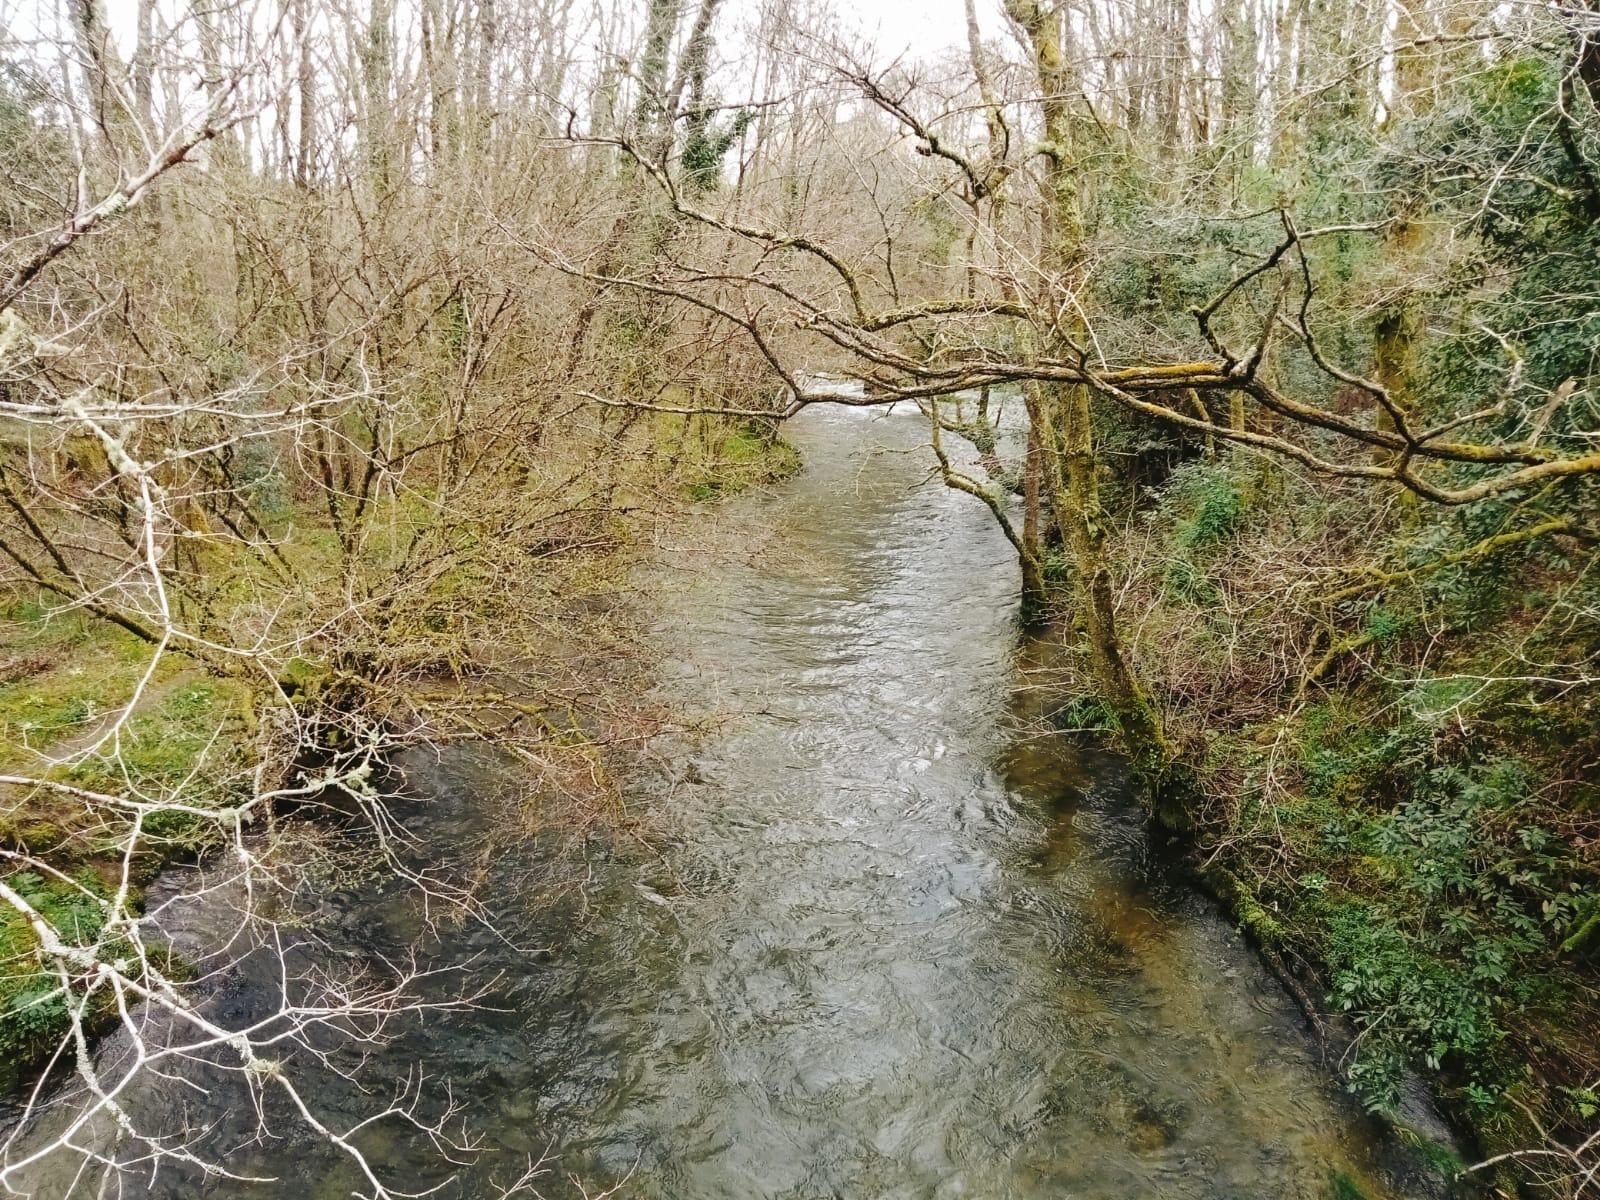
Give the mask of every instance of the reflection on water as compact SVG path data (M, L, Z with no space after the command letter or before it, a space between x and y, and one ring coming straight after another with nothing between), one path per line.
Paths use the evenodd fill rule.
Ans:
M448 1075L488 1148L443 1194L481 1198L541 1154L552 1161L541 1194L571 1197L621 1183L619 1195L668 1198L1320 1197L1339 1173L1373 1196L1401 1194L1374 1164L1371 1134L1329 1084L1289 1002L1205 903L1145 870L1142 836L1111 761L1011 729L1015 576L1008 549L983 507L928 480L916 415L812 411L791 431L810 465L775 497L742 501L735 511L766 539L750 562L673 588L659 631L667 695L735 716L676 767L662 841L651 850L592 844L585 892L552 908L537 846L503 852L491 799L505 768L465 750L410 767L431 800L412 817L418 836L483 866L496 919L529 954L470 924L447 930L430 953L499 979L483 1010L407 1026L368 1069ZM231 1166L279 1175L278 1197L349 1195L357 1182L349 1168L313 1144L249 1144L255 1121L221 1085L181 1101L239 1145ZM421 929L414 899L396 884L329 892L317 917L330 940L358 956L399 953ZM375 1129L362 1145L410 1187L443 1177L431 1146ZM146 1195L239 1195L237 1186L163 1176ZM372 1101L331 1083L321 1100L355 1119Z

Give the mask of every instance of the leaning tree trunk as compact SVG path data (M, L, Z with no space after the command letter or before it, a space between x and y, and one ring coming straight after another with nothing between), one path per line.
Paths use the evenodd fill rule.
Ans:
M1106 520L1098 496L1099 463L1093 448L1091 394L1087 386L1077 385L1056 390L1056 455L1060 471L1051 488L1055 516L1063 532L1074 567L1080 629L1099 697L1116 719L1119 731L1139 781L1148 788L1164 824L1180 826L1188 823L1173 787L1173 757L1157 710L1130 663L1120 633L1110 559L1105 543Z
M1090 391L1083 385L1049 387L1039 413L1050 425L1041 430L1050 503L1074 565L1078 618L1098 695L1114 717L1138 779L1158 802L1158 813L1167 823L1182 824L1186 814L1171 804L1172 757L1158 713L1133 670L1120 635L1111 570L1105 545L1106 521L1098 499L1098 463L1093 446ZM1042 94L1045 174L1042 259L1057 288L1069 287L1082 272L1084 231L1078 194L1079 180L1073 153L1074 132L1069 98L1077 93L1062 48L1060 17L1034 0L1007 0L1008 13L1028 33ZM1053 347L1065 355L1067 345Z

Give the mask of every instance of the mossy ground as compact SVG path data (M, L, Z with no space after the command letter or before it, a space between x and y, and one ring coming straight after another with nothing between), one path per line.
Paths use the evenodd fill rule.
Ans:
M728 497L758 486L782 480L795 473L801 465L798 452L784 440L743 430L736 430L720 438L711 454L684 485L685 493L691 500L704 501Z
M238 688L185 669L182 660L167 658L159 666L115 743L90 749L132 697L150 662L151 648L131 634L77 612L60 611L38 595L12 595L0 615L0 772L55 779L91 790L131 790L155 799L183 786L187 801L228 800L237 781L245 700ZM63 936L91 944L102 929L101 901L111 894L120 875L125 824L69 795L14 787L0 809L0 848L44 860L57 875L8 862L6 880ZM0 911L0 1091L14 1087L33 1063L58 1042L69 1015L57 981L40 973L34 932L9 905ZM151 820L132 865L135 908L141 888L167 861L203 850L203 831L194 820L171 813Z
M682 499L697 503L722 499L789 477L801 466L799 453L778 435L776 428L767 422L734 422L701 415L657 414L652 431L653 457L656 469Z

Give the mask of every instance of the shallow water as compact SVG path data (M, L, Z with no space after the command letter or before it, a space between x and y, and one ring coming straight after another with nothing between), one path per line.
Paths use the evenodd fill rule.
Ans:
M540 1194L673 1198L1268 1198L1330 1196L1337 1175L1375 1197L1408 1194L1379 1165L1392 1157L1329 1079L1290 1002L1211 907L1150 863L1115 761L1018 728L1033 699L1015 693L1015 573L1009 550L983 507L929 479L916 415L812 410L790 430L809 466L771 496L733 502L754 547L744 562L671 586L658 630L666 697L728 718L715 735L679 753L669 774L637 780L629 803L659 811L666 832L648 848L593 841L582 891L553 904L538 841L508 841L495 822L508 768L479 751L408 763L413 784L430 797L409 819L420 839L478 867L496 923L530 954L469 923L448 930L426 953L498 979L482 1009L407 1025L367 1068L371 1079L415 1069L446 1078L488 1151L458 1170L442 1195L489 1197L531 1157L547 1156ZM232 1084L209 1077L205 1096L174 1083L147 1093L144 1107L185 1105L191 1122L216 1121L211 1146L232 1148L230 1167L281 1180L259 1191L167 1173L151 1184L125 1180L124 1196L349 1196L358 1180L337 1156L298 1136L258 1145ZM329 942L355 958L399 954L423 929L414 894L389 883L328 891L314 917ZM446 1178L433 1148L392 1126L362 1137L371 1158L411 1191ZM373 1102L336 1078L316 1095L326 1111L356 1120ZM250 1010L253 984L245 971L215 1001L233 1014ZM64 1194L64 1184L41 1177L40 1195Z

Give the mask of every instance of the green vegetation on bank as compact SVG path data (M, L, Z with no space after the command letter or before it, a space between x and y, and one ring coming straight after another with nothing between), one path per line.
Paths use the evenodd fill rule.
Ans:
M1600 612L1600 583L1588 534L1494 541L1503 527L1471 507L1433 521L1385 522L1364 489L1288 477L1246 454L1190 459L1133 511L1122 544L1146 565L1129 582L1140 669L1163 702L1167 732L1196 777L1195 862L1253 937L1301 975L1310 998L1349 1021L1355 1038L1342 1064L1352 1087L1375 1111L1393 1111L1407 1071L1428 1078L1489 1154L1581 1135L1600 1109L1592 1086L1600 1074L1600 731L1593 613ZM1076 691L1055 719L1065 727L1114 728L1089 692ZM1520 529L1542 515L1517 513Z
M33 597L14 597L0 614L4 650L0 672L0 772L56 781L91 791L125 791L135 797L158 798L182 792L188 805L225 804L238 799L246 717L241 689L170 658L159 663L111 745L110 733L151 666L150 645L113 625ZM59 935L75 945L95 945L104 924L106 903L121 883L125 864L132 905L137 909L142 888L165 863L205 852L216 829L179 812L156 813L147 820L137 855L125 862L127 823L71 795L36 788L12 793L0 807L0 848L48 864L48 871L23 868L4 877ZM68 1005L77 1002L38 961L36 936L19 912L7 905L0 917L0 1090L17 1087L42 1056L52 1052L69 1026ZM85 1022L95 1029L113 1016L110 994L101 993Z
M154 663L150 643L104 620L21 588L0 612L0 772L157 802L175 796L185 805L228 807L248 795L263 681L219 675L203 661L166 654ZM31 787L13 790L0 804L0 848L43 865L0 872L61 938L89 947L102 937L106 902L127 877L127 907L140 911L143 888L167 863L204 854L217 842L218 826L170 809L147 817L133 857L127 859L129 822L70 793ZM796 452L769 429L733 427L713 418L669 418L652 431L654 454L641 456L630 488L643 496L664 488L691 501L716 499L790 475L800 465ZM0 1092L20 1086L70 1029L74 994L41 969L37 938L20 912L3 905L0 924ZM446 674L462 640L496 619L513 625L524 618L466 575L446 573L390 626L390 655L405 645L417 680ZM577 603L614 592L626 570L617 553L627 533L586 523L575 530L562 523L548 542L529 547L534 555L560 555L567 543L581 540L588 548L547 579L555 600ZM270 517L287 561L312 577L336 568L339 550L335 536L315 515L279 504ZM286 664L281 682L312 714L335 675L328 661L296 656ZM402 507L378 523L367 555L405 558L409 539L427 523L421 507L408 522ZM261 565L238 559L207 594L210 605L246 605L261 584ZM80 1018L91 1031L115 1017L104 991Z
M655 431L658 461L676 476L682 496L691 501L711 501L736 495L753 487L780 481L796 472L801 464L797 451L779 436L775 422L734 424L704 415L679 416L675 414L659 416Z
M1546 1161L1558 1194L1581 1176L1600 1108L1600 501L1594 452L1600 300L1600 108L1575 90L1569 49L1551 41L1467 63L1450 52L1406 64L1395 86L1415 92L1379 125L1329 120L1303 148L1321 174L1301 177L1290 158L1240 167L1235 202L1257 222L1211 222L1149 198L1159 179L1127 161L1100 186L1090 303L1106 313L1095 345L1131 355L1154 337L1202 357L1194 316L1239 278L1265 278L1248 315L1210 314L1244 332L1265 312L1259 346L1281 339L1259 368L1272 387L1259 406L1222 386L1196 386L1159 408L1100 403L1092 414L1105 537L1101 559L1068 561L1052 591L1076 624L1069 639L1079 669L1058 720L1063 727L1111 730L1164 764L1196 862L1248 931L1302 979L1304 994L1347 1020L1354 1039L1339 1061L1353 1089L1376 1111L1393 1111L1406 1072L1420 1072L1498 1164L1490 1174L1508 1192L1528 1186ZM1110 574L1123 656L1158 719L1128 728L1138 695L1113 704L1078 584ZM1413 487L1385 476L1418 447L1341 447L1334 432L1396 427L1461 441ZM1534 466L1512 486L1491 486L1497 453ZM1284 241L1290 223L1328 231L1312 245ZM1292 270L1247 277L1280 247ZM1563 454L1572 468L1540 473Z

